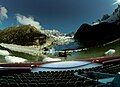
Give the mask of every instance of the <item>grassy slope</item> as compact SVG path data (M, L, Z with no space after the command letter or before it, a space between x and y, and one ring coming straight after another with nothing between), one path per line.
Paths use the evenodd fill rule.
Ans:
M117 52L113 55L116 56L120 55L120 41L118 41L113 43L112 43L105 46L97 47L92 47L90 48L86 51L84 51L80 52L80 56L76 59L85 58L98 57L104 56L104 53L110 49L115 49L116 51Z

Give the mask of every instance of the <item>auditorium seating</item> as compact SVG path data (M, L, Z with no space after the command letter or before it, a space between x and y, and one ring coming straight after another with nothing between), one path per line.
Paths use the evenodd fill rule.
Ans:
M38 87L36 86L41 87L51 87L55 86L56 87L60 87L64 86L69 87L70 85L74 87L80 87L80 86L82 87L87 86L85 87L89 86L93 87L94 84L95 86L95 81L91 79L91 80L84 77L82 77L74 75L75 72L77 72L77 70L75 71L64 71L48 72L50 71L46 72L32 73L28 72L30 73L25 73L17 74L19 73L12 75L4 75L0 77L0 87L14 87L12 86L19 87L29 87L33 86ZM84 70L80 70L83 71L82 73L84 74ZM80 71L79 69L78 71Z
M12 67L8 67L8 64L7 67L1 67L0 70L0 87L119 87L120 75L117 73L120 72L120 66L119 62L110 61L106 63L105 63L101 66L91 68L79 69L74 70L58 71L44 71L34 72L36 73L31 72L31 68L32 68L30 64L29 65L25 64L25 67L18 65L17 67L13 67L11 64ZM108 79L109 81L104 82L105 79ZM35 66L33 67L37 67L39 66ZM33 64L36 65L38 64ZM102 81L103 79L103 83Z
M114 64L111 64L100 66L87 69L81 69L77 70L79 74L81 74L85 72L86 70L86 72L91 71L99 72L103 73L116 74L119 72L120 72L120 64L118 63Z
M120 75L118 73L113 80L112 82L107 83L109 87L120 87Z
M0 77L0 87L71 87L69 86L76 87L94 87L96 83L95 82L95 81L91 79L92 80L82 77L81 77L74 75L73 71L61 71L59 72L47 72L31 73L27 73L17 74L5 76Z
M71 70L63 71L39 71L39 73L33 73L25 69L27 71L23 71L23 73L18 73L17 68L16 71L17 73L14 72L13 74L1 74L0 79L0 87L70 87L68 86L77 87L108 87L105 85L109 85L109 87L111 87L117 83L114 82L117 82L118 78L117 76L114 80L115 81L105 84L103 84L97 81L100 79L102 79L111 77L115 77L116 73L119 71L120 65L120 64L109 64L111 65L106 65L92 68L86 69ZM12 73L12 68L11 71ZM78 74L75 74L76 73ZM97 78L94 78L95 77Z

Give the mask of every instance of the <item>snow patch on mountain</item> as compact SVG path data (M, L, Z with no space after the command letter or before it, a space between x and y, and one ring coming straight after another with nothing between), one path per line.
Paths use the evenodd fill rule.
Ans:
M120 20L120 5L118 5L118 6L115 10L110 16L110 17L105 20L98 22L93 23L92 25L96 25L102 22L106 22L110 23L115 22L119 20Z
M118 4L118 6L115 10L110 16L109 18L103 21L103 22L107 22L111 23L116 21L120 19L120 6Z
M21 57L9 56L5 56L5 59L7 63L22 63L27 62L27 59L21 58Z
M0 55L7 56L11 54L6 50L0 50Z
M58 45L67 44L71 42L74 42L73 36L66 36L66 34L61 33L57 30L53 29L53 30L52 30L43 29L39 31L44 34L53 39L54 43L56 43Z

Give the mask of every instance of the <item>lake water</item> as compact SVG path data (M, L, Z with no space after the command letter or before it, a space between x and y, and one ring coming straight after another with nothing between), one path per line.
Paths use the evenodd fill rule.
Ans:
M54 49L57 51L65 50L74 49L72 50L80 48L83 46L79 44L81 43L77 42L70 42L69 44L59 45L54 46Z

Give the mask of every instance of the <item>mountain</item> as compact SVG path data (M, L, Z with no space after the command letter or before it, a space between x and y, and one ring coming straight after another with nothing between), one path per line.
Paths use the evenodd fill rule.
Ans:
M113 22L120 21L120 5L118 5L118 6L110 16L111 17L109 17L105 20L101 21L103 22L107 22L112 23Z
M90 24L82 24L75 34L74 37L74 39L79 40L81 44L82 43L84 46L88 47L100 45L102 45L106 43L110 42L116 39L120 38L120 5L118 5L118 6L113 13L109 16L109 15L105 18L103 19L102 17L102 20L93 24L89 25ZM105 15L103 16L105 17Z
M40 31L40 32L44 34L48 37L50 38L53 43L53 44L57 45L61 45L68 44L71 42L74 42L74 40L72 36L68 35L65 34L58 31L59 30L51 29L52 30L48 29L43 29L38 31Z
M61 33L58 31L54 29L53 30L45 29L41 28L43 29L37 29L33 26L29 25L18 25L16 26L12 26L2 30L0 30L0 43L2 43L15 44L24 46L35 45L43 45L44 43L53 45L58 45L69 44L67 43L72 42L74 41L72 37L70 36L66 36L66 34Z
M75 32L71 32L67 34L65 35L67 36L74 37Z
M9 27L5 29L0 31L0 43L5 43L14 44L26 46L27 45L41 45L45 43L47 38L49 38L44 34L43 34L40 32L34 27L30 25L22 25L20 26L15 26Z
M102 22L106 22L110 23L115 22L120 20L120 5L118 5L118 6L113 12L111 15L107 14L103 15L104 16L100 19L98 19L98 22L93 22L92 26L93 25L94 25L98 24Z

